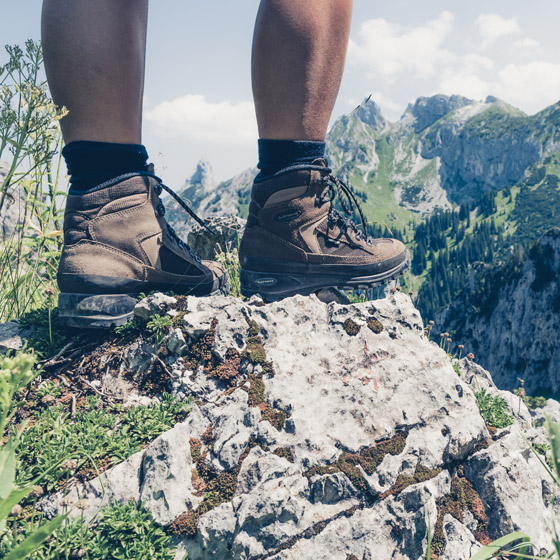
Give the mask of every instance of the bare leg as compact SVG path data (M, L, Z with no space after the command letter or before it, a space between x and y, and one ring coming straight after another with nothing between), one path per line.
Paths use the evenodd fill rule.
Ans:
M42 36L46 71L53 99L59 106L65 106L70 112L60 123L66 144L78 140L141 144L141 129L148 0L44 0L42 16Z
M256 23L253 45L252 66L253 91L260 137L268 139L309 140L324 140L328 124L338 92L345 62L352 12L352 0L261 0Z

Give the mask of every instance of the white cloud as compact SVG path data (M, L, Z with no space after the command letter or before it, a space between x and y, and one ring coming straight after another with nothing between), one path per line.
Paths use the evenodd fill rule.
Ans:
M253 102L247 101L235 103L228 101L216 103L208 102L203 95L188 95L169 101L162 102L146 113L146 120L152 124L159 135L166 137L178 137L191 138L198 141L206 141L224 144L234 144L255 142L258 136Z
M404 109L403 105L395 102L387 95L381 92L377 91L372 93L372 99L380 106L383 115L387 118L392 119L400 117Z
M438 92L450 95L455 94L460 94L473 99L480 99L486 97L489 91L489 87L486 81L479 77L479 72L485 70L492 70L496 67L493 60L487 57L474 53L469 53L461 58L460 64L445 68L442 72Z
M540 43L536 40L529 38L526 38L515 41L515 46L522 48L528 48L526 49L536 48L540 46Z
M518 34L522 32L516 18L514 17L507 19L497 14L481 14L475 22L482 40L481 48L484 49L493 45L499 38L514 34Z
M436 64L443 62L448 62L454 58L453 54L441 46L453 28L454 17L449 11L443 11L438 18L421 26L415 27L404 27L390 23L384 19L373 19L365 21L360 28L357 41L350 40L348 59L351 64L364 65L369 69L368 78L375 78L379 75L390 81L407 72L413 72L417 77L426 78L434 75Z
M448 67L443 71L437 92L448 94L460 94L473 99L483 99L488 95L493 95L531 114L560 100L560 65L543 61L535 61L525 64L510 64L497 71L492 72L491 77L485 79L483 70L493 70L495 65L489 58L472 55L467 55L460 66Z
M496 95L521 108L525 111L531 113L539 110L546 106L556 102L560 99L560 65L543 61L534 61L526 64L510 64L498 72L498 82L495 86Z

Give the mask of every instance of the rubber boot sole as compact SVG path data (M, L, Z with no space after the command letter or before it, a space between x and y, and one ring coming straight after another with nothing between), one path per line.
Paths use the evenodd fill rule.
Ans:
M405 259L401 262L390 268L374 274L360 275L301 273L288 271L284 272L263 272L242 268L240 273L241 287L241 292L246 298L258 293L266 302L272 302L296 295L309 295L328 288L335 288L343 290L365 290L385 285L401 276L410 267L410 257L407 252Z
M142 290L145 293L155 290L164 292L170 290L173 286L149 284L138 282L138 285L130 285L126 287L134 289L134 293L85 293L61 292L58 299L58 319L60 324L65 327L98 329L115 327L123 325L133 318L134 308L140 299L139 294ZM190 290L182 290L188 295L203 297L229 293L229 281L226 274L222 287L208 293L208 284L201 284ZM121 288L126 286L118 284L124 282L130 283L131 281L114 278L89 276L90 287ZM101 285L99 279L103 279L106 284L110 282L113 285Z

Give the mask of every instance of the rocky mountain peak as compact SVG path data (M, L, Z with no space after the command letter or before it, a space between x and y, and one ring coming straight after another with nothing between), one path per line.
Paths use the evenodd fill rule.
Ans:
M441 94L430 97L419 97L413 106L409 106L410 111L417 120L413 128L417 134L427 128L453 110L474 103L469 99L459 95L448 96Z
M191 185L200 185L205 193L211 191L217 186L212 167L209 161L202 159L198 163L193 173L190 178L188 178L186 182Z
M364 123L376 129L381 129L386 125L386 121L381 112L380 108L370 96L361 103L356 112L357 118Z

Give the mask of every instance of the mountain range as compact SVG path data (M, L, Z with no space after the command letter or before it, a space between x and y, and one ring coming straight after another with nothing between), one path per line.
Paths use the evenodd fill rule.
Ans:
M459 95L421 97L409 105L398 122L388 122L375 102L369 98L353 111L335 121L327 137L327 158L335 174L347 182L360 199L373 234L399 237L407 244L413 256L412 272L405 278L404 288L411 291L425 320L436 319L438 330L473 340L484 355L503 357L503 328L512 328L513 317L492 318L492 312L502 309L502 304L474 305L472 294L490 290L493 298L504 297L511 305L511 267L525 271L521 285L534 282L534 255L541 237L560 223L560 101L531 117L493 96L478 102ZM249 169L223 183L215 182L209 162L201 162L180 193L191 202L195 210L205 217L227 214L246 215L252 181L258 170ZM508 348L511 355L504 373L512 378L504 384L509 388L519 374L528 375L538 367L545 368L533 388L558 389L556 379L560 377L553 364L534 363ZM537 322L541 319L533 314L544 311L553 295L547 296L543 304L535 307L522 321ZM496 360L486 361L478 352L481 362L501 379ZM179 231L186 226L171 209L170 216ZM486 325L480 337L473 336L477 325ZM557 290L554 277L547 289L554 295ZM521 290L529 297L539 293ZM555 331L551 345L559 337ZM544 246L557 246L545 241Z

